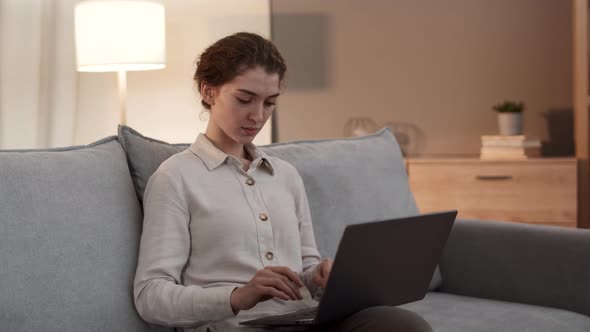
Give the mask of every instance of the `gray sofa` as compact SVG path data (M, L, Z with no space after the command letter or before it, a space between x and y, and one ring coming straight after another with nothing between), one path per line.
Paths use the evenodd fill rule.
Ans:
M169 331L173 329L145 324L138 316L133 306L132 287L142 220L141 200L147 179L164 159L189 146L185 144L174 145L145 137L130 128L121 126L118 137L110 137L86 146L46 150L0 151L0 331ZM534 226L510 223L460 220L455 225L425 299L403 306L421 314L438 331L590 331L590 231ZM400 150L390 132L385 130L373 135L360 138L275 144L265 147L266 152L280 157L294 164L303 177L310 203L319 250L325 256L332 256L344 226L349 223L415 214L418 210L410 191ZM388 254L377 258L387 264Z

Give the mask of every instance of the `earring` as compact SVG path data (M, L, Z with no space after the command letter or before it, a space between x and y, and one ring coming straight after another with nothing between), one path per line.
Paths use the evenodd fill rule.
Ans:
M207 122L209 119L210 115L210 111L203 108L199 114L199 119L203 122Z

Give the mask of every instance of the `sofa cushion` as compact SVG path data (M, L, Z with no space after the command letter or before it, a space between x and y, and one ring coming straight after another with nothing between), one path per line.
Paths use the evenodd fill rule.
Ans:
M150 328L135 312L132 294L132 284L136 263L141 213L128 170L123 149L114 136L87 146L45 150L0 151L0 324L5 331L144 331Z
M323 256L334 256L342 233L346 225L367 221L380 220L417 214L418 212L413 196L409 189L407 175L401 152L390 130L383 130L376 134L354 138L325 140L304 141L273 144L262 148L266 153L279 157L295 166L303 179L309 201L318 247Z
M119 139L127 155L129 169L136 191L138 199L142 202L145 189L147 182L151 176L157 169L162 162L171 156L188 148L191 144L171 144L158 140L144 136L135 130L127 126L119 125L118 130Z
M339 239L346 225L366 221L413 215L419 213L410 189L403 158L397 142L389 130L383 130L375 134L353 138L305 141L271 144L260 148L267 153L280 158L295 166L303 179L309 201L318 248L322 256L334 257ZM142 197L148 179L165 159L187 148L188 144L170 144L144 136L127 126L119 126L119 136L127 154L129 165L139 197ZM441 279L438 267L430 286L431 290L441 285Z
M486 331L533 331L537 332L550 331L566 331L575 332L590 331L590 317L580 314L560 309L508 302L462 296L446 293L432 292L427 294L424 300L404 305L399 307L416 312L429 322L434 331L440 332L471 331L469 332Z

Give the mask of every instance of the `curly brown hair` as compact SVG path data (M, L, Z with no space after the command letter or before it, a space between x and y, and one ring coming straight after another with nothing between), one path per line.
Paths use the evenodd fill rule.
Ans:
M220 86L230 81L247 70L259 66L265 69L267 73L272 74L277 73L279 76L279 81L282 82L287 68L285 61L276 46L270 41L254 33L241 32L222 38L207 48L199 57L196 62L197 67L195 72L193 78L199 88L199 92L203 82L216 87ZM202 99L201 103L206 109L210 109L210 105Z

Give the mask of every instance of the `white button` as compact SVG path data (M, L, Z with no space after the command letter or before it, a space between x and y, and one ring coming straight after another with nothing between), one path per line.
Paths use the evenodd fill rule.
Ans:
M259 215L259 219L263 221L267 221L268 219L268 215L264 213L262 213Z
M246 182L246 184L250 186L254 185L255 181L253 179L249 178Z
M274 256L274 254L273 253L269 251L269 252L266 253L265 256L268 260L273 260Z

